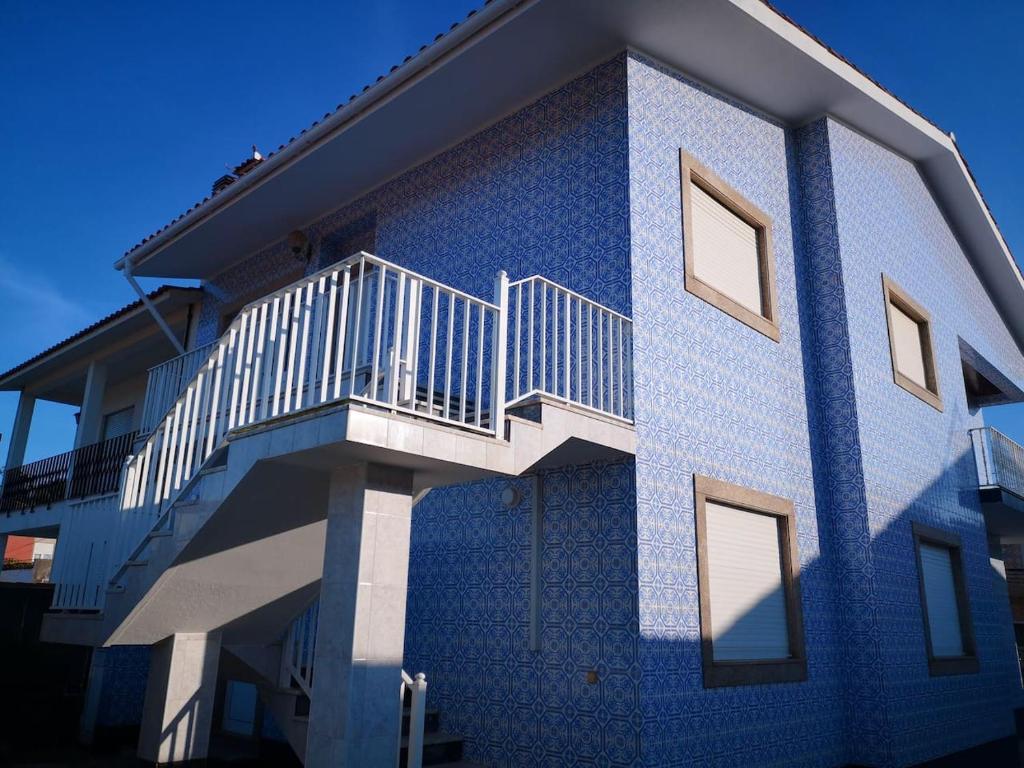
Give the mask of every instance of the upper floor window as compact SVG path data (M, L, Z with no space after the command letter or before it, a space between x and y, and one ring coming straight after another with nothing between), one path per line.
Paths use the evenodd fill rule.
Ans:
M116 437L120 437L132 431L134 416L134 406L131 406L105 415L103 421L101 441L105 441Z
M686 290L776 341L779 337L770 218L684 150L680 150L685 269L684 278Z
M941 411L942 407L932 342L930 317L926 310L914 301L887 277L883 275L883 284L887 316L892 364L895 383Z
M696 521L698 548L698 578L704 676L705 687L796 681L806 678L793 504L785 499L697 475L695 479Z
M969 613L959 536L914 522L913 527L919 576L920 597L925 626L925 635L930 675L966 674L979 671Z

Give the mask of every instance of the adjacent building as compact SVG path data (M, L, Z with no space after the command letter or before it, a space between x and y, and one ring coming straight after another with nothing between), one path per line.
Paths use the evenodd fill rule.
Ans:
M126 276L200 280L200 289L163 288L0 378L0 387L22 391L0 504L3 532L55 535L55 600L42 639L95 647L82 733L137 723L140 757L163 764L206 757L211 729L276 736L308 766L419 764L669 766L674 765L911 766L954 754L970 765L1016 765L1015 714L1023 699L1003 550L1024 535L1024 449L984 425L985 406L1024 401L1024 281L953 139L764 3L735 1L494 0L268 157L255 155L216 183L214 193L129 251L115 264ZM74 452L52 460L58 479L21 464L35 397L82 405Z

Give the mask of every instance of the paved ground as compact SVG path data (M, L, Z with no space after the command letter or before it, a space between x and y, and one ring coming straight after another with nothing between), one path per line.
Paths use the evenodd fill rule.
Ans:
M152 765L137 758L132 747L100 752L73 746L48 747L42 746L27 747L14 745L6 752L0 751L0 765L9 768L138 768ZM301 765L288 754L258 756L255 742L216 736L211 747L216 756L210 758L207 762L209 768L282 768Z

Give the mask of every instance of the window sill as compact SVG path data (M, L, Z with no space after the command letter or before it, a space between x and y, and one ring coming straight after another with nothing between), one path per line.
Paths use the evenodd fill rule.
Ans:
M684 277L684 286L686 291L699 298L756 331L766 336L776 342L780 341L781 334L778 324L767 318L754 312L735 301L723 293L705 283L695 276L687 273Z
M964 656L962 657L938 657L929 659L929 673L932 677L972 674L978 673L980 666L977 656Z
M921 386L898 371L894 370L894 382L900 387L934 408L939 412L943 412L943 406L941 398L939 395Z
M807 667L805 659L792 658L775 660L712 662L704 665L704 687L708 688L783 683L801 682L807 679ZM705 659L710 656L711 651L709 647L705 652Z

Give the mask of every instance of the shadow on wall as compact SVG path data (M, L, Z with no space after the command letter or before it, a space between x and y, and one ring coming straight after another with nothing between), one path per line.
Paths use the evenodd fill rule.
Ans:
M973 456L969 449L861 548L863 573L869 580L851 586L858 604L850 607L839 600L834 547L830 546L844 521L830 519L828 504L818 504L820 557L803 562L799 575L807 666L806 681L706 688L704 681L696 569L683 573L677 594L687 601L684 638L641 635L637 650L644 662L640 686L643 717L640 751L643 765L842 765L852 762L878 766L912 765L1015 734L1014 710L1023 700L1006 583L1000 563L991 559L978 499ZM964 648L974 647L980 668L973 673L931 675L926 640L928 629L920 595L919 569L912 526L918 522L956 535L961 543L969 629L964 633ZM759 634L778 638L778 622L785 622L782 587L764 592L717 629L721 646L749 644ZM991 765L1018 765L1016 740L1007 741L989 758ZM873 725L873 730L852 730L849 711L859 710L857 723ZM950 481L960 489L950 512ZM712 594L731 585L719 583ZM875 691L872 698L862 697L865 690ZM715 617L714 597L708 601Z
M860 544L870 581L851 585L860 599L855 611L840 603L833 540L839 532L827 504L817 505L820 557L803 561L799 578L808 674L803 682L705 688L696 569L685 564L695 557L695 537L686 552L662 553L677 564L674 584L640 584L638 579L632 462L572 467L544 473L544 498L539 551L533 552L533 478L496 480L430 493L414 511L405 669L427 674L430 706L440 710L443 730L466 737L466 759L490 766L558 764L647 765L843 765L870 750L874 766L908 765L1013 734L1013 710L1022 700L1005 580L991 563L974 481L974 460L969 449L882 530ZM930 676L912 525L916 521L949 531L961 537L970 615L980 668L976 674ZM722 629L727 637L744 634L765 613L777 613L780 594L768 592ZM682 614L678 626L661 632L638 629L640 610ZM539 593L537 647L531 647L531 585ZM693 506L672 523L693 533ZM850 709L858 709L871 730L852 730ZM500 501L509 486L517 491L511 508ZM539 581L531 584L531 559L537 556ZM949 496L950 482L960 489L958 498ZM854 686L859 675L873 685ZM852 696L873 689L874 698ZM874 625L856 625L866 615Z

